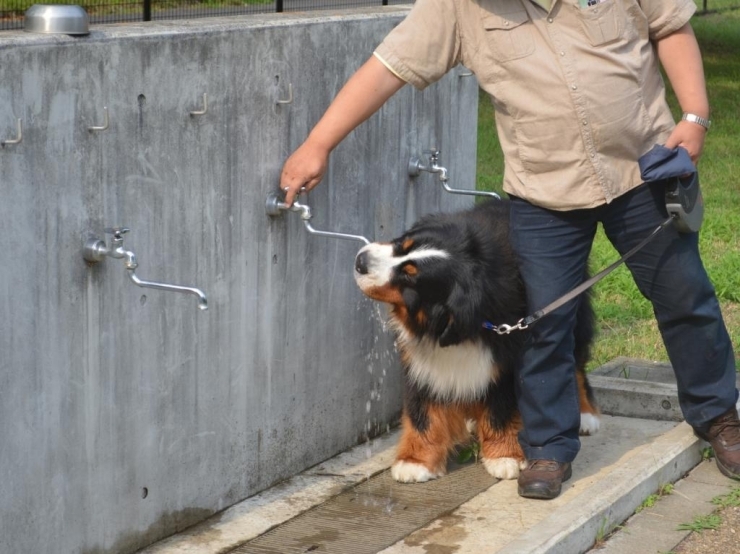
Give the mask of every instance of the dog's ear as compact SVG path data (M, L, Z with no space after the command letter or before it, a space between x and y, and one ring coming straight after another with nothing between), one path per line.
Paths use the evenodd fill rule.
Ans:
M405 305L407 309L410 314L415 314L419 310L420 304L420 298L418 293L415 289L407 288L402 292L402 297Z
M475 337L480 330L482 322L478 320L479 307L482 299L472 290L467 290L458 283L456 283L446 302L446 326L439 335L439 344L443 347L454 345Z

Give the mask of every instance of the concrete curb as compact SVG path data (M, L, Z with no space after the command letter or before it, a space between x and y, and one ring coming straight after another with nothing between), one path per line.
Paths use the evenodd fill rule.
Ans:
M507 552L516 553L548 554L584 552L592 547L597 538L603 537L631 516L644 499L665 484L677 481L701 461L701 449L703 442L694 435L692 429L686 423L682 423L645 447L639 456L634 456L610 472L610 479L601 481L590 487L587 501L578 497L507 545Z

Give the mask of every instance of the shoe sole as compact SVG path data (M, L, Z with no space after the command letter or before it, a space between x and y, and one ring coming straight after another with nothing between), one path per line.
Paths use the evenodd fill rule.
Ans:
M727 477L736 480L740 481L740 474L734 473L727 468L721 464L720 459L715 456L715 461L718 468L721 473Z

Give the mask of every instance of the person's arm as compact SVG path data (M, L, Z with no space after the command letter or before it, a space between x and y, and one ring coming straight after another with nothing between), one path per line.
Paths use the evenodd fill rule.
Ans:
M349 133L373 114L406 83L388 69L380 60L373 55L345 84L303 144L288 158L283 167L280 186L286 193L285 202L291 206L297 193L303 186L307 191L316 186L322 179L327 167L329 154Z
M675 92L682 111L709 119L709 108L701 55L698 44L690 24L688 23L678 30L657 41L656 46L659 59ZM692 160L697 163L701 155L707 130L696 122L680 121L664 145L670 149L680 145L687 150Z

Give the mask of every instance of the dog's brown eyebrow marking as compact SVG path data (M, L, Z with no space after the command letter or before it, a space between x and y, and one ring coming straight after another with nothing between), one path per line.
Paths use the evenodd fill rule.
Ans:
M414 244L414 240L410 238L407 238L402 244L402 248L403 252L408 252Z
M407 263L402 266L402 271L408 275L413 276L417 275L418 273L418 268L414 265L411 263Z
M418 325L422 326L426 324L427 319L426 314L423 310L419 310L416 315L416 320Z

